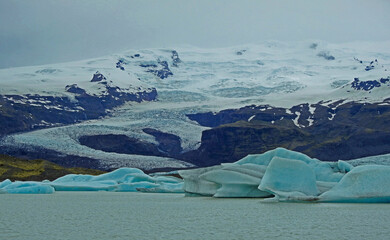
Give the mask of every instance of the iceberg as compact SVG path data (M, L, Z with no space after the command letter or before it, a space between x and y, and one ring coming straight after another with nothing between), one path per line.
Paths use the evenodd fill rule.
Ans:
M184 180L184 190L188 196L199 195L217 197L254 197L267 198L267 202L273 197L271 201L291 201L300 202L304 201L317 202L390 202L390 166L376 165L364 165L355 167L346 161L326 162L311 158L301 153L296 152L281 148L277 148L262 154L249 155L234 163L204 168L178 171L180 175Z
M262 154L249 155L234 163L226 164L205 168L186 170L180 170L179 173L184 180L184 191L191 195L200 195L218 197L258 197L263 198L275 196L281 201L299 201L308 200L313 201L317 199L319 195L329 190L339 182L345 174L353 169L353 166L344 161L334 162L323 162L317 159L311 158L304 154L292 151L282 148L277 148Z
M309 165L302 161L277 157L274 157L270 163L263 177L259 186L260 190L271 193L278 196L280 198L291 198L296 197L317 196L319 192L316 183L316 176L314 170Z
M1 193L20 194L50 194L55 192L53 191L55 191L53 187L45 183L28 181L28 182L17 181L12 183L12 182L5 180L0 184L0 191ZM6 181L7 181L5 186L2 184Z
M0 193L17 193L36 194L41 193L45 194L57 191L99 191L122 192L173 193L184 193L188 196L206 196L218 198L232 198L253 197L267 199L264 201L287 201L300 202L304 201L317 202L331 202L390 203L390 166L378 165L362 165L355 167L348 162L340 160L336 162L326 162L311 158L301 153L296 152L281 148L277 148L262 154L249 155L234 163L227 163L211 167L183 170L173 173L160 173L152 175L145 174L142 170L134 168L121 168L98 176L69 174L52 181L35 182L31 181L25 182L18 181L13 182L8 179L0 182ZM178 173L181 178L170 176Z
M276 148L276 149L268 151L262 154L249 155L238 161L234 163L240 165L250 163L258 165L268 166L273 159L277 157L286 159L297 160L305 163L311 167L314 171L316 176L316 180L320 181L331 182L338 182L343 176L345 172L340 171L338 162L324 162L314 158L311 158L305 154L289 150L282 148ZM350 169L354 167L344 161L339 165L346 168Z
M1 182L0 183L0 189L1 189L7 186L8 184L9 186L12 182L8 179L5 180Z
M102 191L125 192L135 192L139 189L157 189L161 192L177 192L184 193L182 186L182 180L174 177L160 176L153 177L146 174L141 169L131 168L120 168L111 172L103 174L97 176L69 174L55 180L51 184L55 189L57 191Z
M195 195L212 196L215 194L219 187L217 183L210 181L207 180L201 177L201 175L210 171L216 170L222 168L222 166L213 166L211 167L202 168L187 170L181 170L178 172L180 176L184 179L184 191L190 195L195 194Z
M223 164L223 165L205 168L179 171L180 176L182 176L184 180L184 189L187 193L207 196L220 197L264 197L271 196L270 193L259 190L258 186L265 171L265 167L252 164L245 164L241 165L231 164Z
M390 203L390 166L372 165L362 165L354 168L344 176L340 182L336 184L333 188L325 192L319 196L319 201L324 202L345 202L368 203L381 203L383 202Z
M7 179L0 183L0 193L53 193L56 191L101 191L124 192L133 192L140 191L147 192L184 193L183 186L183 180L175 177L167 176L159 176L153 177L146 174L141 169L131 168L122 168L103 174L97 176L76 174L68 174L53 181L33 182L12 182ZM146 191L146 189L150 189L150 191Z

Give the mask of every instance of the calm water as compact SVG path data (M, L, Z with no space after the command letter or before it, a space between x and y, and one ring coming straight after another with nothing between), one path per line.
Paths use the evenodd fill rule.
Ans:
M390 239L390 204L330 204L296 203L263 203L258 199L225 199L203 198L187 198L181 195L133 193L81 192L57 192L51 195L0 195L0 239L21 239L25 240L44 239L149 239Z

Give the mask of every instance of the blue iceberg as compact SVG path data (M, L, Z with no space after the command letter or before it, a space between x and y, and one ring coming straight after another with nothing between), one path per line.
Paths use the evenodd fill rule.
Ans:
M184 193L182 180L174 177L160 176L153 177L146 174L141 169L131 168L121 168L110 172L96 176L86 175L78 175L72 174L66 175L51 182L56 191L102 191L125 192L134 192L146 189L154 189L154 192L177 192Z
M11 182L10 180L6 180L0 183L0 193L33 193L37 194L42 193L53 193L56 191L101 191L124 192L133 192L140 191L145 192L184 193L183 186L183 180L175 177L167 176L157 176L155 177L145 174L142 170L134 168L121 168L114 171L96 176L89 175L69 174L52 181L34 182Z
M86 175L69 174L52 181L35 182L31 181L25 182L5 180L0 183L0 193L48 194L57 191L99 191L122 192L175 193L185 193L189 196L207 196L219 198L230 197L252 197L268 199L270 201L355 202L367 203L390 202L390 166L376 165L363 165L355 167L346 161L326 162L311 158L303 154L281 148L277 148L262 154L250 155L234 163L227 163L210 167L178 171L182 179L162 173L151 175L145 174L142 170L134 168L121 168L114 171L96 176ZM353 161L359 162L359 159Z
M336 184L333 188L319 196L319 201L324 202L340 202L375 203L390 202L390 166L372 165L364 165L362 166L358 166L353 169L344 176L339 183Z
M45 183L39 182L31 182L33 181L24 182L20 181L12 182L10 180L6 180L1 183L0 184L0 193L21 194L50 194L55 192L53 191L55 191L53 187Z
M346 161L326 162L311 158L304 154L280 148L262 154L250 155L234 163L204 168L178 171L184 181L184 190L189 196L200 195L216 197L252 197L271 198L277 201L299 201L322 202L390 202L390 166L368 165L355 167Z
M317 196L319 192L316 183L316 176L314 170L309 165L302 161L277 157L274 157L270 163L263 177L259 186L260 190L271 193L281 198L292 198L296 197Z

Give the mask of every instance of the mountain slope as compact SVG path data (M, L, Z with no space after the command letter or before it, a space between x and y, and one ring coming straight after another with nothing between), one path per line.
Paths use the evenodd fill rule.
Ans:
M26 160L8 156L4 155L0 155L0 182L6 179L10 179L12 181L18 180L19 181L32 181L53 180L59 177L63 176L67 174L85 174L96 175L104 173L103 171L91 169L79 168L66 168L62 166L43 160Z
M47 153L51 161L65 162L71 167L78 163L70 158L84 159L82 164L92 164L96 168L108 169L123 166L132 166L147 169L168 167L179 168L193 166L181 160L198 163L187 159L186 154L195 150L214 151L212 146L207 147L204 141L209 133L219 129L209 129L224 124L233 124L234 129L243 124L236 121L259 122L258 127L250 126L243 136L243 146L238 149L238 157L251 152L245 146L251 146L250 132L266 128L278 135L273 142L275 146L289 141L287 136L296 134L303 137L311 134L326 136L329 126L340 132L337 136L366 136L363 131L343 131L344 127L354 129L354 121L364 122L365 114L354 115L353 111L359 112L363 104L376 104L372 112L379 111L389 103L386 99L390 97L390 51L388 43L378 43L330 44L319 41L294 43L268 42L261 44L215 49L184 48L131 50L120 54L82 61L41 66L27 67L0 70L0 119L2 140L0 142L1 152L31 158ZM313 145L297 145L318 156L327 151L327 147L313 149ZM387 121L384 115L374 119L382 123ZM383 151L370 151L364 154L378 154ZM198 159L200 164L207 164L205 159ZM342 107L352 110L346 115ZM224 157L217 161L232 161ZM254 112L248 111L252 107L258 110ZM289 134L284 137L285 132L287 127Z

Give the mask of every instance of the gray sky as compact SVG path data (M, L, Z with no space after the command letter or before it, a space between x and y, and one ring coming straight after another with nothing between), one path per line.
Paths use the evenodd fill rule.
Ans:
M4 0L0 0L0 68L51 63L97 57L130 49L157 47L172 47L180 45L192 45L202 47L220 47L251 43L257 43L267 40L293 41L311 39L317 39L330 42L373 41L390 40L390 0L384 0L255 0L147 0Z

